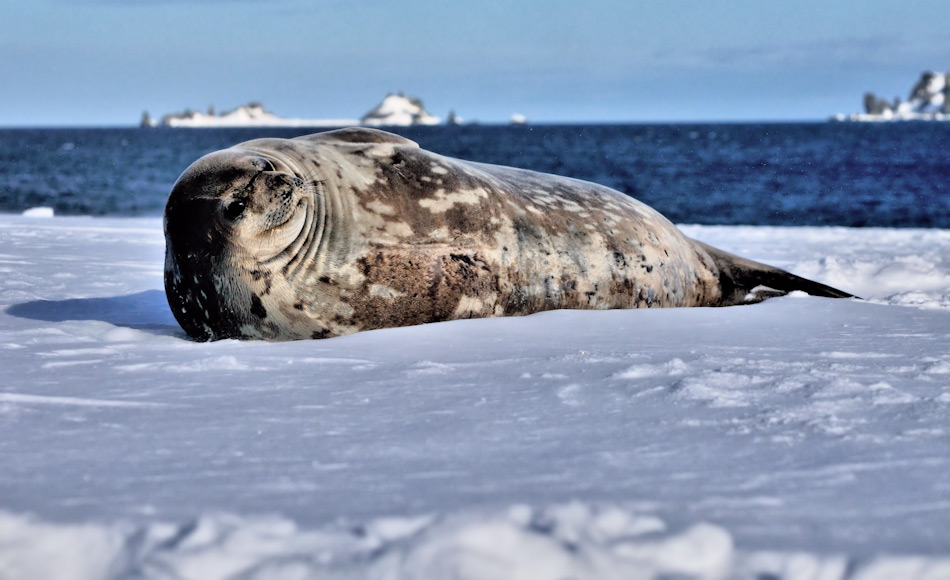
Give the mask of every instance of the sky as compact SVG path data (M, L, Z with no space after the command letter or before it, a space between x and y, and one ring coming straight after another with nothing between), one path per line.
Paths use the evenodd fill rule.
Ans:
M419 97L431 113L444 118L452 109L466 121L504 122L516 112L535 122L646 122L820 120L837 113L859 112L864 92L905 98L923 70L950 70L950 3L945 0L864 1L655 0L482 0L478 2L345 0L0 0L0 126L116 126L137 124L145 109L153 116L214 105L219 112L256 100L281 117L317 119L361 117L391 91Z

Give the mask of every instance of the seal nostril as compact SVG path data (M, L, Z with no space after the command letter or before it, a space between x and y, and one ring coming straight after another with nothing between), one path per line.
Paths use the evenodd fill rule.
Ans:
M236 199L228 203L224 208L223 213L226 219L233 221L240 217L246 209L246 201L241 199Z

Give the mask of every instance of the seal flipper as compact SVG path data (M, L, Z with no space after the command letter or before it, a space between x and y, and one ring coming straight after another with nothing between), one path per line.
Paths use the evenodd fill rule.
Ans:
M790 273L781 269L743 258L694 240L699 249L703 250L710 256L718 271L718 278L722 294L718 302L708 306L726 306L756 303L773 297L782 296L794 291L802 291L814 296L836 298L851 298L855 296L837 289Z

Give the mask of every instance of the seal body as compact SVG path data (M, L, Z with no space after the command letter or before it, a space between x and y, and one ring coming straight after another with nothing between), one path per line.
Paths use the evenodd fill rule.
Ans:
M588 309L732 305L753 302L793 290L838 297L850 295L777 269L733 256L688 238L659 213L635 199L593 183L519 169L457 160L423 150L410 140L375 129L352 128L291 139L258 139L207 155L188 167L173 187L165 211L166 260L165 282L170 308L189 336L203 340L233 337L278 340L330 337L365 330L465 318L520 315L559 308Z

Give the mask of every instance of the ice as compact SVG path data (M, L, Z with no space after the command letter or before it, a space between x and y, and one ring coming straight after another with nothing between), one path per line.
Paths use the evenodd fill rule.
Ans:
M22 212L23 217L40 218L50 218L54 216L54 212L53 208L47 207L35 207L26 210Z
M938 230L683 226L687 234L724 249L785 268L862 296L866 301L789 297L737 308L550 312L526 317L474 320L368 332L331 340L284 343L188 341L168 310L162 280L164 246L160 219L136 219L0 216L0 557L0 578L565 578L944 578L950 576L950 432L946 419L950 406L950 232Z

